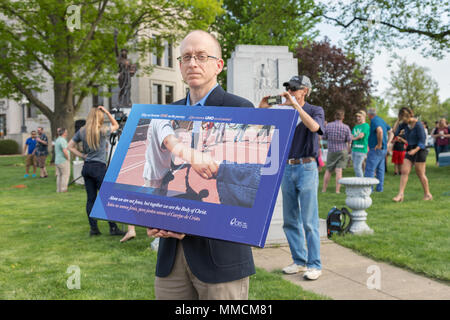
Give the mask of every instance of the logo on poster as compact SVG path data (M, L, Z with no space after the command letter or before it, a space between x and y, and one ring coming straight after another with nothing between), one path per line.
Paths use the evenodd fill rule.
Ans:
M247 227L248 227L246 222L244 222L240 221L235 218L234 218L230 221L230 225L235 227L244 228L242 229L247 229Z

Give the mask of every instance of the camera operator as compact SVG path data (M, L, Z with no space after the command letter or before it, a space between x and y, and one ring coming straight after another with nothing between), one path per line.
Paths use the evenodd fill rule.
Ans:
M304 76L295 76L283 84L288 91L279 94L287 100L279 106L291 106L299 112L299 119L289 153L289 159L284 174L281 187L283 199L283 213L284 223L283 228L287 238L294 263L282 269L284 273L293 274L304 271L304 277L309 280L317 280L321 274L319 223L317 194L319 182L317 164L316 160L319 154L318 134L323 135L324 112L323 108L309 104L305 100L310 94L312 87L309 77ZM269 97L264 97L260 103L259 108L268 108L272 106L268 103ZM305 244L306 239L307 251Z
M93 206L107 169L106 163L107 149L107 137L119 128L119 124L111 114L102 105L91 109L86 120L86 125L79 129L69 143L67 148L75 155L85 160L82 171L82 175L84 179L87 196L86 211L88 216L90 227L90 236L100 235L101 234L98 228L97 220L89 217L91 211ZM125 233L120 230L115 223L109 222L110 230L110 235L124 235ZM111 122L109 128L103 125L105 114ZM76 144L81 141L83 145L83 153L77 150Z

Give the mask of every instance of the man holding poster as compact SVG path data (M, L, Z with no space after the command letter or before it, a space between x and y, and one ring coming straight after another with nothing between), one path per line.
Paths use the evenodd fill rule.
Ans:
M248 299L249 276L255 273L253 258L250 246L231 242L181 234L164 230L148 228L147 233L150 237L160 237L156 269L155 290L156 299L209 299ZM221 49L220 45L214 36L204 31L193 31L184 38L180 45L181 56L178 58L183 79L188 85L190 90L186 98L173 104L197 107L212 106L253 107L252 103L240 97L225 92L217 83L217 75L222 71L224 63L221 57ZM193 169L205 179L213 178L217 173L217 165L210 159L203 157L199 163L192 159L191 164ZM174 135L169 134L161 142L161 148L177 153L191 150L181 146Z

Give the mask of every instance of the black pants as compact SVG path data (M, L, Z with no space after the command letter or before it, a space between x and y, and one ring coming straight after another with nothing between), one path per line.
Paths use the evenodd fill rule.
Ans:
M97 195L98 190L99 190L104 178L106 171L106 166L103 162L88 161L84 163L82 171L82 175L84 179L85 188L87 193L86 211L91 229L98 230L97 221L98 220L88 217L94 205ZM109 222L110 230L117 228L116 224L112 222Z

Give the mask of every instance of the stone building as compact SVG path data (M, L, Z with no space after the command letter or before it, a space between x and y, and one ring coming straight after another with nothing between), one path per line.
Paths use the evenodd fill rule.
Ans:
M145 63L150 64L154 67L153 72L149 75L144 75L138 70L137 74L132 78L131 97L133 103L146 104L168 104L184 97L186 93L187 87L182 80L178 62L176 58L179 51L178 47L168 43L165 43L163 54L160 58L155 53L148 53ZM50 122L37 108L28 103L26 104L9 99L0 99L0 139L12 139L17 141L21 149L24 142L29 136L31 131L37 129L37 127L43 127L50 140ZM85 98L75 120L85 119L92 105L100 104L111 110L117 105L118 87L108 88L107 87L102 90L109 90L112 95L109 99L99 95ZM48 90L35 94L39 99L53 109L54 102L53 89L50 80L47 84ZM138 59L136 56L130 55L131 60L134 62ZM130 110L122 110L129 114Z

